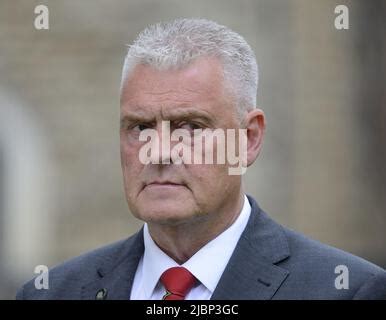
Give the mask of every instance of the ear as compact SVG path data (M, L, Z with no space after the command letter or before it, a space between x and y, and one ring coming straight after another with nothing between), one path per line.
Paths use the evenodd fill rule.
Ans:
M247 166L252 165L258 156L261 150L265 131L265 117L264 112L260 109L254 109L248 113L245 117L243 123L244 127L247 131Z

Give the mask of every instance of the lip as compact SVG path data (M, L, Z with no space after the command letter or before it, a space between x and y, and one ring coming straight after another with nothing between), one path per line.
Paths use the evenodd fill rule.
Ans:
M157 182L152 182L146 185L147 186L153 185L158 186L182 186L182 184L166 181L164 182L161 182L155 181Z
M170 188L179 187L183 187L186 185L179 183L177 183L169 181L155 181L145 184L145 188L150 187L157 187Z

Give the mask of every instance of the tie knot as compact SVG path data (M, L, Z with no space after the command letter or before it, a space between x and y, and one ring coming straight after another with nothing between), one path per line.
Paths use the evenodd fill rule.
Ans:
M164 286L167 292L163 298L165 300L183 300L187 294L192 288L196 282L196 278L186 268L182 267L173 267L168 269L161 275L160 280Z

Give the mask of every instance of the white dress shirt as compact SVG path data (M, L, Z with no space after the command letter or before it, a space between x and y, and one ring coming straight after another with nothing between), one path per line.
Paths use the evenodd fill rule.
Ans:
M238 217L233 224L215 238L209 242L197 252L187 261L181 266L160 249L153 240L149 232L147 224L145 223L143 232L145 249L136 271L130 297L131 300L161 300L166 291L159 279L163 272L171 267L182 266L189 270L199 281L197 285L187 294L185 300L208 300L212 295L236 246L239 239L247 224L251 212L251 208L247 197L244 194L244 202L243 207Z

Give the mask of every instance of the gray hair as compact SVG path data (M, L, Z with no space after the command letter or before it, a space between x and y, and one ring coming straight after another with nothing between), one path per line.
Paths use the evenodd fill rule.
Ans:
M197 58L205 56L217 57L222 63L225 81L236 100L236 105L239 117L256 106L256 97L258 82L258 69L255 56L251 48L242 36L226 27L210 20L195 18L190 19L179 19L169 22L152 25L143 30L129 47L124 63L122 73L121 88L131 71L139 64L145 64L161 70L184 67Z

